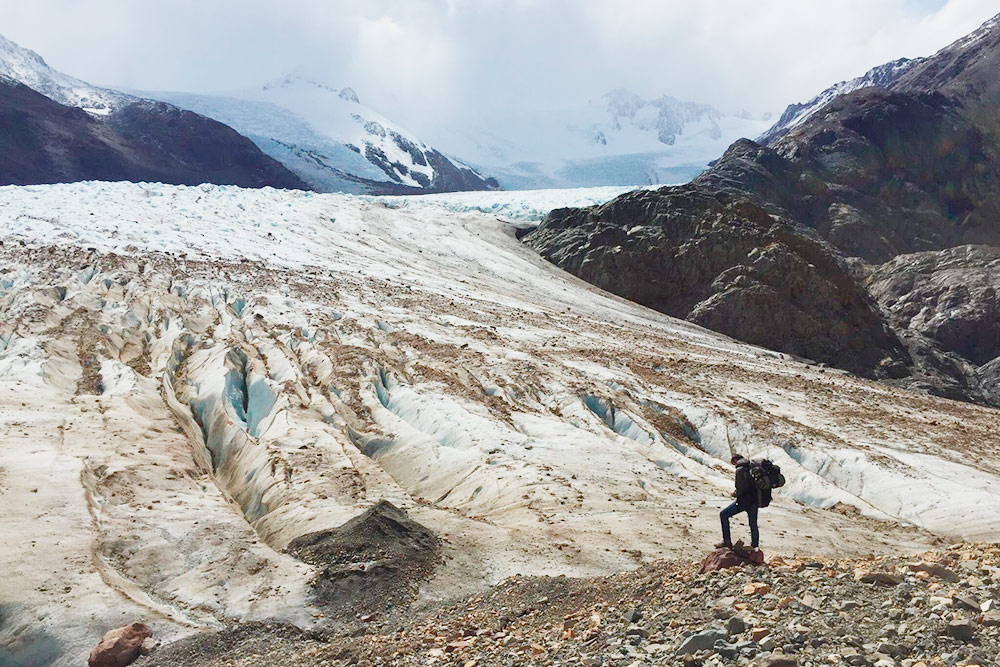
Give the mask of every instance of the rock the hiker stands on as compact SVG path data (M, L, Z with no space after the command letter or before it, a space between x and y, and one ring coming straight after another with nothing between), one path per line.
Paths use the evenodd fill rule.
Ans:
M700 570L702 574L718 570L746 566L744 565L759 566L764 565L764 555L760 549L748 549L742 546L742 542L738 542L732 547L726 547L718 549L710 553L703 562Z

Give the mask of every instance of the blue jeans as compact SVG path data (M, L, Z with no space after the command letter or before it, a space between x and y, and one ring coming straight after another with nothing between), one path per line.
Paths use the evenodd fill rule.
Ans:
M759 533L757 520L758 512L758 508L754 507L742 508L738 502L734 502L721 511L720 515L722 528L723 541L728 544L731 543L731 537L729 519L740 512L746 512L748 517L751 534L751 545L754 549L759 547Z

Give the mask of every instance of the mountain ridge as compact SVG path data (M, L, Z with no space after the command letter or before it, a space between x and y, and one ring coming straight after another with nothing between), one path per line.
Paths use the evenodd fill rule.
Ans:
M308 189L307 185L281 164L260 152L251 142L231 128L213 120L173 106L98 87L53 70L39 55L0 36L0 116L4 121L4 159L0 166L0 184L32 184L87 180L161 181L166 183L196 185L205 182L256 187Z

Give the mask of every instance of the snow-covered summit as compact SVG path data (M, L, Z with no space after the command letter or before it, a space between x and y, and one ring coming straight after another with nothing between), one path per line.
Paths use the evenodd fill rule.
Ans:
M769 144L785 135L839 95L847 94L863 88L875 86L888 87L913 67L923 62L925 58L906 59L902 58L872 68L861 76L836 83L804 103L794 103L789 105L775 124L757 139L758 143Z
M170 102L224 122L250 137L266 153L282 162L318 190L360 193L378 193L488 189L495 186L489 179L455 159L447 157L396 123L363 104L354 88L336 86L299 73L290 73L260 87L223 96L194 95L172 92L147 93L152 97Z
M719 123L723 114L711 105L681 101L666 95L656 99L647 100L625 89L616 89L603 95L601 99L606 102L612 126L620 132L624 126L633 125L640 131L654 133L659 143L672 146L689 125L697 123L703 124L697 130L714 141L723 135Z
M53 69L34 51L27 49L0 35L0 75L21 83L46 96L64 105L81 108L94 115L104 115L137 100L133 97L113 90L97 87Z

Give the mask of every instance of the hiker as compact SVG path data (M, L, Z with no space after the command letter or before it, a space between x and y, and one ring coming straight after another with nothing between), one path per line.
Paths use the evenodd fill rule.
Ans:
M716 548L732 548L729 519L742 511L747 513L751 534L751 545L753 549L759 548L758 508L767 504L762 502L761 492L751 473L751 460L737 454L732 456L731 463L736 467L735 480L736 489L734 495L736 500L720 512L723 540ZM766 492L770 497L770 489Z

